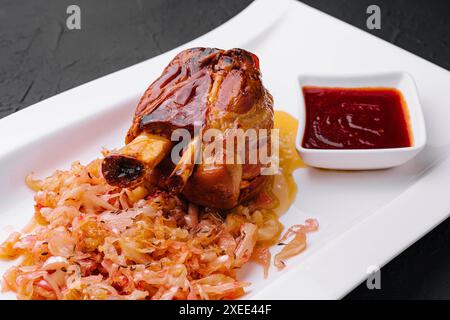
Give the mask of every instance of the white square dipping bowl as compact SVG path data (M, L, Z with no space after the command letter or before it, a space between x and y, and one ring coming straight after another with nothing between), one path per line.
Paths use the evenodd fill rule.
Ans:
M296 141L296 146L304 162L309 166L327 169L348 170L368 170L388 168L398 166L413 158L424 148L426 141L426 132L424 118L415 83L411 75L405 72L390 72L366 75L341 75L337 76L317 75L303 75L298 78L300 86L298 102L299 108L299 126ZM407 147L383 149L312 149L302 147L306 121L306 109L302 88L306 86L349 88L368 88L372 87L395 88L401 92L405 101L413 143L411 147Z

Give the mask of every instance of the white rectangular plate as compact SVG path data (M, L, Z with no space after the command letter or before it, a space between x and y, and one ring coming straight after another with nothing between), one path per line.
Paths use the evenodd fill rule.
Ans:
M99 156L102 147L111 148L120 146L140 95L179 50L194 46L204 46L224 48L241 47L256 53L260 59L264 83L274 96L276 109L287 111L297 117L297 75L302 74L347 74L403 70L411 73L417 83L423 107L428 134L428 142L423 152L415 159L398 168L374 172L342 172L324 171L310 168L297 170L295 176L299 189L295 203L281 219L285 226L303 222L308 216L319 219L320 230L309 236L309 249L299 256L288 260L287 268L280 272L272 268L268 279L263 280L261 268L251 265L242 270L241 277L254 283L245 298L262 299L341 298L367 276L366 269L372 265L382 266L447 217L450 211L449 193L450 187L450 94L450 73L418 57L300 3L289 1L259 0L219 28L193 41L162 55L60 94L0 120L0 241L13 229L20 230L33 215L32 193L24 186L24 176L32 170L44 177L57 169L67 168L72 161L79 160L85 163ZM0 274L11 264L0 262ZM7 292L0 298L10 298L15 296Z

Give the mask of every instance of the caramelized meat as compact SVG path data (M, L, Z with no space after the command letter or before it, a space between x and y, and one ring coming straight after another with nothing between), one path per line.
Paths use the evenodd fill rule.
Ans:
M170 157L170 150L173 145L170 140L173 130L181 128L188 130L194 138L190 144L197 143L195 126L199 126L202 133L207 129L216 129L225 134L233 129L273 129L273 102L272 97L262 84L258 58L250 52L240 49L223 50L212 48L192 48L181 52L171 61L157 80L151 84L140 100L135 112L134 118L125 140L127 146L105 158L103 165L104 176L111 185L132 186L140 183L166 158ZM204 163L193 166L188 160L193 160L193 145L189 145L179 163L173 164L172 171L166 174L166 184L170 189L182 192L189 201L204 206L219 208L231 208L255 195L266 181L266 177L260 175L261 163L252 164L245 162L241 164L212 164ZM142 135L160 138L158 152L150 152L150 156L142 157L138 152L146 152L141 148L133 148L134 154L128 152L128 145L136 144L137 139L142 147ZM133 163L129 158L134 158L139 163L134 171L129 168ZM200 148L205 148L204 142ZM127 158L122 161L121 156ZM122 162L126 167L122 168Z

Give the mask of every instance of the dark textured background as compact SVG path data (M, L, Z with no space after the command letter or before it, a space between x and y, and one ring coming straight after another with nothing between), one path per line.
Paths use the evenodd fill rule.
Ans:
M55 94L152 57L199 36L226 21L247 6L252 1L246 0L213 1L209 0L69 0L40 1L36 0L0 0L0 118ZM371 0L303 0L308 4L365 30L366 17L365 10L370 3L380 5L382 13L382 29L370 32L445 68L450 70L450 0ZM368 291L363 283L346 297L352 299L364 299L377 298L388 299L443 298L450 299L450 220L447 220L399 256L382 269L382 290ZM82 13L82 29L69 31L65 28L66 9L69 4L80 5Z

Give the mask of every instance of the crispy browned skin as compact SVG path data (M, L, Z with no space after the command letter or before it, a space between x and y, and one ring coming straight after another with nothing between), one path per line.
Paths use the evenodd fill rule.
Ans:
M262 84L258 58L250 52L240 49L223 50L212 48L192 48L181 52L170 62L161 75L146 91L137 106L132 125L126 135L126 144L130 143L144 133L169 138L174 129L185 128L194 134L194 123L200 123L202 130L214 128L224 132L229 129L273 129L273 102L272 97ZM180 181L182 192L188 200L200 205L218 208L231 208L255 195L266 181L266 177L260 175L260 165L221 164L188 166L179 164L170 176L171 181ZM120 184L114 177L114 172L107 172L111 178L106 180L113 185L129 186L140 182L145 174L140 169L141 176L136 178L137 173L131 170L130 180ZM115 164L123 160L112 157L107 162L109 168L115 168ZM116 170L120 171L120 164ZM133 163L128 160L126 164Z

